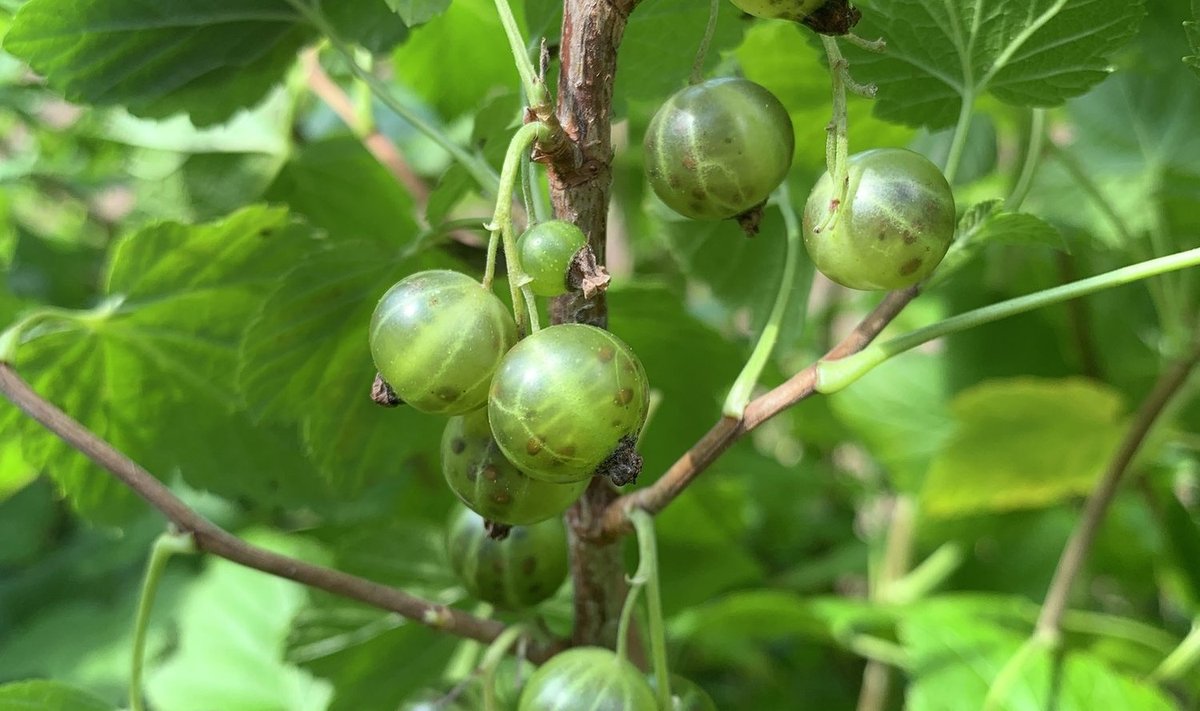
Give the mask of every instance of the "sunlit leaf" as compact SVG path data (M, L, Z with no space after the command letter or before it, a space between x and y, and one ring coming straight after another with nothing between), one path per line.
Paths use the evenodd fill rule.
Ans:
M1050 505L1064 498L1089 491L1103 471L1124 430L1122 398L1106 386L1080 379L1051 380L1019 378L986 382L961 392L950 405L957 424L949 440L933 459L921 495L928 514L942 516Z
M47 680L33 680L16 682L0 685L0 711L115 711L115 707L87 692L58 682Z
M237 111L260 100L294 61L297 49L314 35L286 0L212 0L198 5L188 0L169 0L147 4L133 0L104 0L82 3L71 0L31 0L23 5L5 39L4 48L28 63L71 101L101 105L123 104L137 115L160 117L183 111L198 125L218 124Z
M986 94L1016 106L1052 106L1085 92L1108 75L1110 55L1134 34L1144 12L1141 1L1115 0L1037 0L1021 3L987 0L947 3L936 0L870 0L859 3L864 18L854 31L865 38L885 37L888 51L880 55L847 48L856 81L875 83L879 88L876 112L883 119L939 129L955 122L964 102L970 104Z

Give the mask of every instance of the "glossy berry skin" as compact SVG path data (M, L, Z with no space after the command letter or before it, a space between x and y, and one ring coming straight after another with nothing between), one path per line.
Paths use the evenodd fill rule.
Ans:
M803 20L819 7L824 4L825 0L732 0L732 3L742 11L760 18L789 20L798 22Z
M539 667L527 681L519 701L518 711L656 711L657 707L653 692L639 671L631 664L607 649L596 647L578 647L561 652Z
M670 688L672 700L672 706L671 711L717 711L716 705L708 694L694 682L676 674L670 674ZM655 678L652 673L647 679L652 690L657 692L657 686Z
M505 457L493 439L486 408L449 419L441 443L442 471L447 483L465 505L486 519L515 526L532 524L560 514L578 499L588 484L588 479L563 484L543 481L527 476Z
M514 526L503 540L488 537L483 518L466 508L458 508L452 518L447 538L447 548L451 566L472 596L505 609L515 610L535 605L551 597L565 581L568 570L568 552L565 526L560 518L552 518L530 526Z
M550 220L535 225L527 230L518 240L518 252L522 268L533 280L529 286L535 295L551 297L566 293L568 289L566 278L574 257L586 243L586 237L578 227L571 223L560 220Z
M848 163L849 186L847 200L835 222L819 234L813 231L825 220L836 193L828 171L811 191L803 216L803 230L805 246L817 269L831 279L847 287L866 290L887 290L907 287L927 277L941 261L953 239L956 221L954 200L950 185L937 167L920 154L903 149L889 148L862 152L851 156Z
M734 217L762 203L782 181L790 168L794 149L793 126L787 111L777 98L761 85L741 78L718 78L682 89L670 97L651 119L644 140L644 155L647 178L660 199L679 214L695 219L714 220Z
M516 341L516 325L504 304L493 294L465 274L447 270L430 270L416 273L400 281L385 293L374 311L370 326L370 348L375 365L385 380L406 404L422 412L452 415L471 411L485 404L492 376L500 360Z
M628 345L608 331L584 324L563 324L546 328L520 341L504 358L493 379L488 408L494 438L507 458L531 477L561 483L585 480L626 440L636 439L648 413L649 387L643 366Z

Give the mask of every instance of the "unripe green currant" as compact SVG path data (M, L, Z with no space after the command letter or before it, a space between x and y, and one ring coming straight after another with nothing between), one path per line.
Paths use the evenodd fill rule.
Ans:
M915 284L931 274L942 259L953 239L956 220L953 194L950 186L938 168L922 155L905 149L888 148L865 151L849 157L847 198L831 226L817 232L832 210L838 193L828 172L817 183L810 194L803 216L804 243L817 269L834 281L852 288L868 290L899 289Z
M516 326L510 313L497 297L465 274L447 270L430 270L416 273L398 282L382 297L373 314L369 334L370 348L375 365L386 382L405 403L422 412L453 415L471 411L485 404L494 371L503 356L516 341Z
M748 14L767 19L780 19L800 22L825 3L825 0L731 0L734 5Z
M652 690L637 668L608 649L596 647L576 647L560 653L543 664L530 676L520 697L518 711L562 711L584 709L591 711L655 711L658 707Z
M532 279L529 286L534 293L540 296L552 297L568 292L567 276L574 257L586 245L586 238L583 232L572 223L560 220L549 220L530 227L518 240L518 252L522 268Z
M467 590L476 598L506 609L519 609L535 605L551 597L565 581L568 570L568 553L566 531L561 518L555 517L530 526L514 526L502 540L489 537L484 519L469 509L459 506L452 519L447 538L447 548L451 566Z
M555 482L572 482L591 477L601 463L622 449L630 449L645 421L649 402L649 388L644 368L630 348L612 333L589 325L565 324L548 327L520 341L503 359L493 380L488 409L493 435L506 457L529 476Z
M680 214L695 219L727 219L746 212L763 202L782 181L790 168L794 149L793 127L787 111L777 98L761 85L741 78L718 78L684 88L670 97L652 118L644 138L644 157L647 177L654 191L664 203Z
M531 478L521 471L505 457L493 439L486 407L464 415L451 418L445 428L441 444L442 470L447 483L463 503L487 520L509 525L528 525L558 515L577 500L589 483L587 479L569 483L554 483Z

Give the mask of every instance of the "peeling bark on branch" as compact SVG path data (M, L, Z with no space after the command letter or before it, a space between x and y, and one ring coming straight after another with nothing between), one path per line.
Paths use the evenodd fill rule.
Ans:
M613 84L617 62L617 52L628 17L637 0L565 0L560 51L560 69L556 115L570 146L542 146L538 158L547 165L555 216L581 227L599 263L603 264L612 175L611 121ZM617 622L626 591L620 543L595 543L580 534L596 527L608 505L617 494L605 480L597 478L567 516L571 531L572 574L575 588L574 644L599 644L611 647L616 643ZM552 323L577 322L606 327L607 307L603 291L589 299L574 291L551 302L550 314Z

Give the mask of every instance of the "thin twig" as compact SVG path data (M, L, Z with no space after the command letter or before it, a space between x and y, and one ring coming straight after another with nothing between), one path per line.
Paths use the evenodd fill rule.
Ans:
M915 533L916 505L910 496L896 496L892 503L889 523L884 544L883 557L870 586L870 598L873 602L881 603L887 600L889 588L904 576L910 567ZM891 685L891 671L888 663L873 657L866 662L856 711L882 711L886 706Z
M1035 629L1035 636L1053 643L1058 638L1070 591L1081 570L1103 520L1125 474L1145 439L1170 401L1181 389L1190 374L1200 361L1200 336L1189 353L1166 369L1135 414L1131 425L1098 485L1089 497L1082 517L1062 553L1042 607Z
M669 468L653 485L617 498L606 508L599 530L594 532L598 539L609 540L631 530L627 515L635 507L658 513L675 498L729 446L767 420L815 393L817 368L815 362L794 375L787 381L750 402L741 421L724 416L694 445ZM916 286L890 294L848 334L821 359L826 360L841 358L863 349L883 330L918 293Z
M153 507L161 512L182 532L190 535L198 549L242 565L396 613L432 628L483 642L492 642L506 629L503 623L478 617L454 608L425 600L398 589L335 570L274 553L245 542L214 524L187 506L153 475L38 394L8 363L0 362L0 391L19 408L69 445L112 474ZM540 661L550 658L556 646L531 640L528 649L531 660Z

